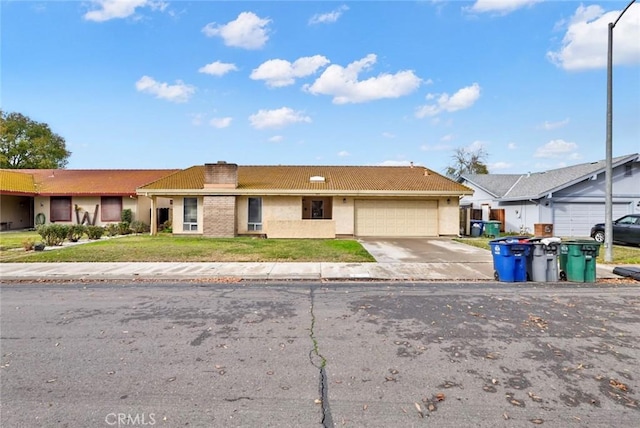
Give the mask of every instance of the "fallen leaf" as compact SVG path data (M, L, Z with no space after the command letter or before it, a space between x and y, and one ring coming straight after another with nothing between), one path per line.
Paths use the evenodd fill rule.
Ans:
M528 394L531 399L536 402L541 402L543 401L542 398L536 395L532 392L529 392Z
M534 419L530 421L534 424L543 424L544 422L544 420L537 418L539 419Z
M315 399L314 402L316 404L321 404L322 402L322 400L320 399Z
M363 406L363 411L366 411L368 407L367 403L366 405L365 403Z
M439 393L435 395L437 396L435 397L437 401L444 401L445 399L445 394L443 393Z
M504 414L502 415L505 420L509 420L510 419L509 415L505 412L506 413L502 413Z
M612 387L625 392L628 391L628 387L625 384L618 381L614 379L611 379L609 383Z

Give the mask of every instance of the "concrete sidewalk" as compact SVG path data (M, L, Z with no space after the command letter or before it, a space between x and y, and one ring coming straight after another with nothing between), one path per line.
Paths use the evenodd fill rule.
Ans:
M196 262L182 263L178 262L162 263L136 262L138 263L6 263L0 264L0 281L29 280L135 280L211 280L226 281L249 280L367 280L438 281L494 281L493 263L488 262L466 263L326 263L322 262L280 263L267 262L261 263L216 263ZM597 279L623 278L611 272L615 266L597 265L596 270Z

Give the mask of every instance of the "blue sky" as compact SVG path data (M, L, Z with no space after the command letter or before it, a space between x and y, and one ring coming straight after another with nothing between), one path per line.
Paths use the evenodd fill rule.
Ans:
M496 0L460 1L224 1L104 0L92 1L1 1L1 106L4 111L17 111L48 125L65 139L71 153L68 168L181 168L221 160L246 165L407 165L410 161L442 173L457 148L486 150L490 173L532 172L605 159L607 23L615 20L629 1L588 1ZM617 156L640 152L640 4L634 3L614 28L613 153Z

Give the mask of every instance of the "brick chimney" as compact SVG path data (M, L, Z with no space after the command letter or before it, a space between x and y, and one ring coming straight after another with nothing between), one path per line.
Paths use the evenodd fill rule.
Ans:
M205 164L205 173L204 188L237 188L238 182L238 164L228 163L224 161L219 161L214 164Z

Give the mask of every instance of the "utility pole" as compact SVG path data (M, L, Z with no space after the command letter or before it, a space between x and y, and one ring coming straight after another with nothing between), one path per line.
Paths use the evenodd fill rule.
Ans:
M614 22L608 24L608 44L607 67L607 102L606 125L606 149L605 172L605 239L604 244L605 248L604 261L610 264L613 260L613 217L612 213L613 193L612 160L612 94L613 44L613 29L620 19L624 14L636 0L631 0Z

